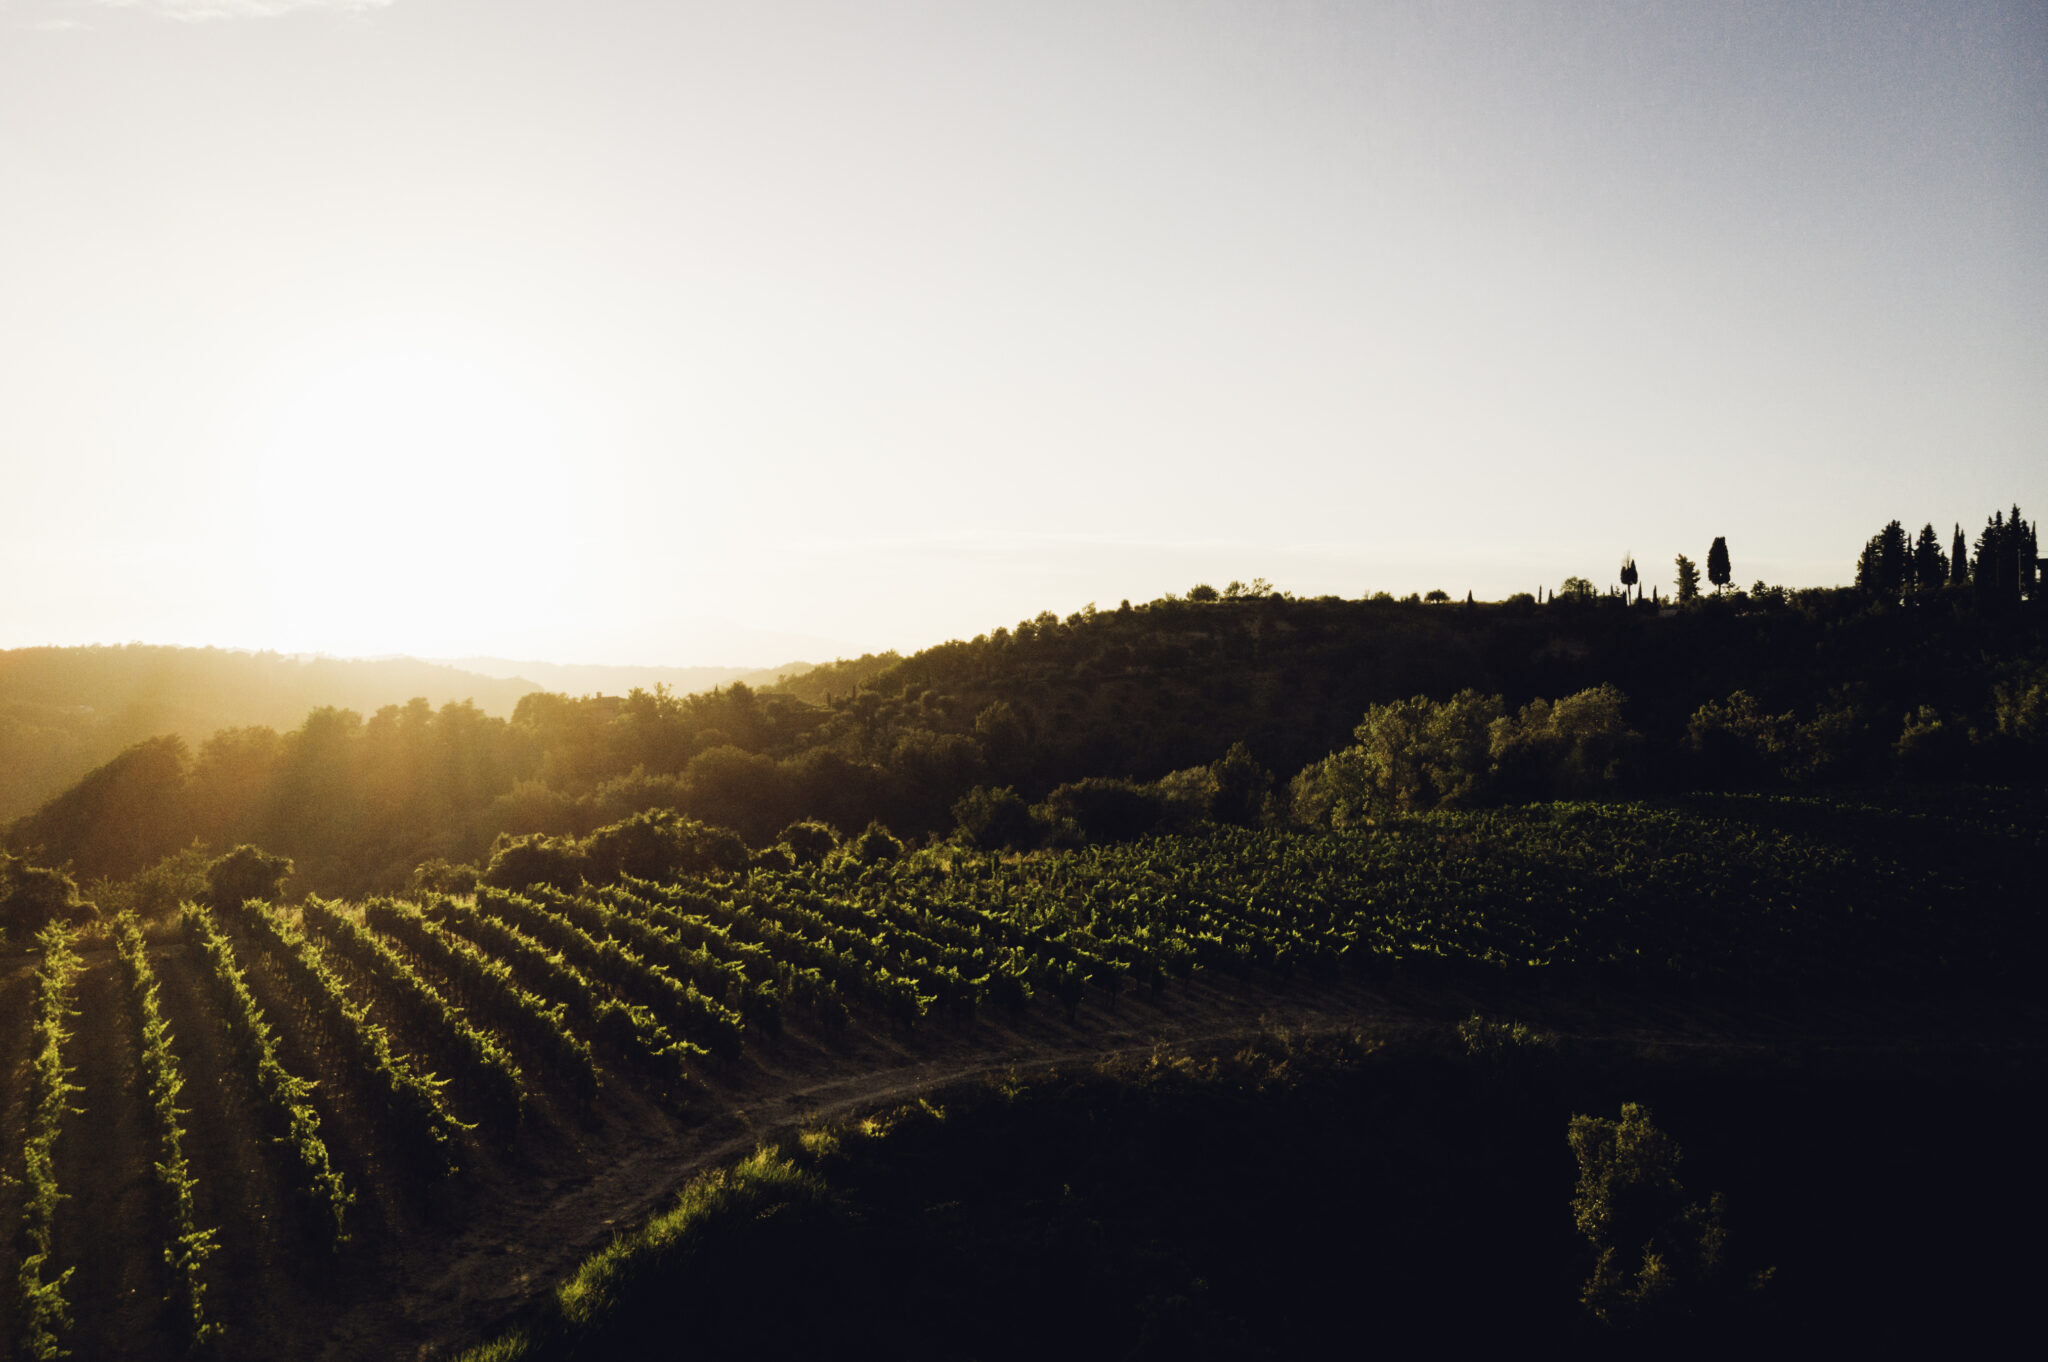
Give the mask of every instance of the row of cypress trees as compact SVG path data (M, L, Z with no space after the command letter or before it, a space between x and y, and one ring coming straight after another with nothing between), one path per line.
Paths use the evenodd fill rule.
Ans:
M1972 552L1959 523L1955 526L1950 548L1944 553L1940 537L1930 522L1914 537L1896 519L1868 540L1857 560L1856 587L1887 598L1941 590L1968 591L1981 606L2004 607L2039 598L2038 526L2026 520L2016 504L2009 515L1998 511L1988 518Z

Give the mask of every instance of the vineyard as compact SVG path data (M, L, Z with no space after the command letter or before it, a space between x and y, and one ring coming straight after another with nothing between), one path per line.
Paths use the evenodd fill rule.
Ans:
M148 924L124 916L75 933L56 925L0 983L0 1060L9 1346L27 1357L349 1355L360 1342L343 1319L392 1288L394 1271L492 1243L503 1301L523 1290L516 1226L549 1235L549 1201L755 1100L772 1074L847 1071L939 1043L999 1050L1004 1036L1144 1030L1231 995L1330 999L1340 1011L1396 979L1483 989L1492 981L1861 994L1999 980L2037 945L2023 890L2045 847L2038 816L1786 799L1707 799L1679 805L1560 805L1406 818L1371 830L1314 835L1232 830L1008 859L940 847L881 864L752 871L662 884L630 879L568 893L538 885L411 901L191 904Z

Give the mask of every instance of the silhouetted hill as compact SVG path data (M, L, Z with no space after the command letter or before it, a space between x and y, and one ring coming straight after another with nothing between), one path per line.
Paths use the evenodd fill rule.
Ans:
M45 647L0 651L0 821L25 813L132 745L158 735L176 735L194 749L219 730L248 727L296 728L314 708L333 707L365 715L422 696L433 706L470 699L486 714L508 719L522 696L540 690L619 694L660 682L681 693L743 679L762 685L807 667L798 661L767 671L741 668L567 667L486 659L434 663L404 657L373 660L295 657L276 653L131 644L123 646Z

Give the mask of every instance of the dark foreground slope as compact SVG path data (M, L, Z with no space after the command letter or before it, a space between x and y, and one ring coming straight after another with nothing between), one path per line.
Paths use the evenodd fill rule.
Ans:
M1742 1346L1978 1350L2025 1325L2031 1270L2000 1250L2014 1215L2040 1211L2048 1188L2029 1134L2040 1053L1920 1054L1642 1047L1470 1024L1379 1039L1268 1038L1218 1053L1176 1054L957 1085L852 1121L789 1135L685 1188L675 1208L606 1249L470 1362L651 1355L752 1356L1271 1358L1493 1349L1687 1354ZM1565 1135L1575 1114L1616 1117L1625 1103L1642 1103L1682 1151L1670 1204L1704 1208L1718 1191L1723 1242L1713 1266L1675 1256L1668 1292L1626 1317L1603 1323L1582 1302L1595 1248L1574 1226L1575 1161Z

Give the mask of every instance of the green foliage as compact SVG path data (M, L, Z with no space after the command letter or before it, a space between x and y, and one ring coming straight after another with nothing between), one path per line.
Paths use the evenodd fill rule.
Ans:
M1515 715L1498 717L1489 724L1488 745L1493 793L1510 798L1583 798L1610 795L1626 790L1636 781L1643 758L1643 738L1629 726L1622 712L1627 698L1612 685L1602 685L1555 701L1534 700Z
M710 827L667 810L647 811L594 831L582 844L589 877L596 883L612 883L624 877L659 880L738 869L746 864L747 848L737 835L725 829ZM567 890L575 886L549 879L532 883L544 883ZM486 877L495 887L518 888L527 886L501 884Z
M303 1001L328 1042L343 1052L350 1070L367 1088L395 1146L401 1171L414 1178L437 1179L456 1172L459 1132L465 1128L448 1112L443 1097L444 1081L424 1073L392 1047L387 1029L374 1021L327 962L322 948L260 900L246 899L222 913L256 943Z
M1760 1289L1770 1276L1768 1270L1744 1281L1733 1273L1727 1260L1724 1199L1716 1192L1704 1202L1688 1202L1676 1171L1682 1156L1676 1143L1653 1124L1647 1108L1625 1102L1618 1122L1580 1114L1571 1118L1566 1136L1578 1163L1578 1184L1571 1205L1576 1228L1595 1250L1594 1268L1580 1295L1591 1314L1609 1326L1667 1327L1704 1316L1719 1317L1735 1297Z
M319 1115L310 1103L311 1082L288 1071L277 1054L275 1034L250 990L230 943L204 907L189 902L181 907L181 922L188 941L204 965L205 977L225 1025L265 1104L265 1120L283 1159L301 1224L308 1235L337 1250L347 1241L345 1220L354 1196L333 1164L321 1133Z
M449 1002L386 942L331 904L313 897L302 907L302 921L333 950L375 980L409 1027L428 1036L440 1055L453 1065L456 1079L469 1091L492 1122L506 1129L516 1126L522 1115L526 1095L524 1080L515 1062L495 1038L476 1027L460 1009Z
M954 803L953 810L958 833L968 845L982 850L1021 849L1035 845L1038 829L1023 798L1011 787L992 788L978 785Z
M1369 708L1354 733L1358 744L1302 772L1289 791L1296 820L1342 828L1370 824L1402 812L1457 807L1476 801L1490 770L1490 725L1501 716L1501 698L1464 690L1443 703L1420 696Z
M663 1086L671 1096L678 1096L691 1085L690 1063L706 1048L673 1036L646 1006L623 1000L598 987L578 964L492 915L453 900L442 899L427 906L427 913L440 925L465 937L484 952L505 961L524 986L565 1008L568 1019ZM608 952L624 971L640 964L616 951ZM503 903L509 896L486 897L494 906Z
M270 854L255 846L244 844L207 864L205 869L206 901L215 908L235 908L250 899L269 901L281 898L283 882L293 873L294 863L290 858Z
M2002 737L2028 751L2037 752L2048 745L2048 668L2041 668L2030 676L1999 684L1995 691L1996 702L1994 719L1996 730Z
M1270 810L1270 793L1273 783L1273 774L1258 763L1244 743L1236 742L1210 769L1216 786L1209 814L1218 822L1238 826L1256 826L1265 820Z
M93 905L81 901L76 883L63 872L31 864L28 859L0 851L0 939L24 940L34 938L53 922L78 925L90 920L94 912Z
M1496 1065L1503 1064L1515 1058L1545 1055L1558 1049L1559 1038L1554 1032L1534 1027L1519 1021L1493 1021L1475 1013L1456 1026L1456 1034L1469 1057Z
M501 834L494 845L487 865L477 879L480 885L516 891L521 891L541 885L572 891L584 882L591 868L587 855L576 841L537 834L520 837Z
M173 913L181 902L205 900L208 896L207 867L216 858L197 844L181 849L122 881L97 881L92 887L94 900L105 913L131 912L145 921Z
M76 981L84 963L73 947L72 931L63 921L51 921L38 931L36 942L41 958L37 971L26 1096L27 1136L24 1148L24 1186L23 1235L26 1249L16 1270L20 1352L39 1361L69 1356L60 1341L73 1322L63 1293L75 1269L56 1270L52 1261L56 1212L63 1197L55 1177L55 1149L72 1094L82 1091L63 1062Z
M438 894L467 894L474 891L481 873L474 864L451 864L443 858L435 858L417 865L410 878L409 886L415 893Z
M177 1104L184 1082L167 1022L160 1008L158 987L135 916L124 912L115 922L115 942L141 1032L140 1061L147 1088L157 1155L153 1165L171 1233L162 1255L174 1281L173 1295L187 1350L202 1350L219 1337L222 1328L206 1308L206 1262L217 1249L217 1227L199 1227L195 1206L196 1179L184 1154L184 1111Z
M1682 605L1695 600L1699 597L1699 569L1684 553L1675 556L1677 594L1676 599Z
M778 836L778 844L788 849L796 863L800 865L814 865L822 862L840 847L838 832L828 824L817 820L801 820L787 825Z
M448 979L466 1007L545 1057L552 1071L568 1084L577 1101L587 1106L598 1096L599 1080L588 1042L570 1031L566 1005L548 1002L521 985L508 965L425 917L415 905L385 900L372 900L364 905L366 925L391 937Z
M844 853L854 863L865 867L897 860L903 855L903 843L878 821L871 821L865 829L844 846Z
M1055 787L1047 796L1046 804L1050 819L1074 829L1089 842L1115 842L1139 837L1157 826L1165 809L1160 795L1129 780L1101 777L1092 777Z

